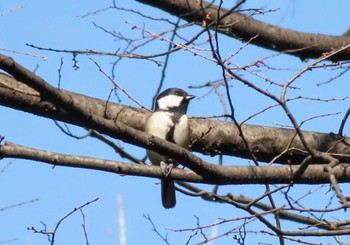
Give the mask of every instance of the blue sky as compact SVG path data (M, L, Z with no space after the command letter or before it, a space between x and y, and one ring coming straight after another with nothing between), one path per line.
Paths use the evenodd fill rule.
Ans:
M248 215L228 205L205 202L200 199L177 193L177 205L175 209L165 210L161 207L158 180L138 177L124 176L89 170L58 167L54 169L47 165L30 161L4 159L0 161L0 170L11 163L0 175L1 194L0 208L35 199L39 201L2 211L0 221L0 242L11 240L10 244L23 244L34 245L49 244L45 236L28 231L27 227L44 228L41 222L46 224L48 230L52 230L59 219L73 209L97 197L100 199L84 209L90 244L120 244L117 196L121 196L125 213L127 244L139 244L144 243L163 244L143 215L149 214L162 235L167 234L171 244L185 244L191 233L173 232L167 229L197 227L197 216L201 225L211 224L220 219L238 217ZM96 28L93 23L134 38L140 38L140 30L132 30L126 21L139 26L145 25L147 30L157 33L170 28L163 22L148 21L135 14L112 10L108 10L82 17L86 14L110 6L111 1L8 1L0 0L0 14L19 7L20 9L0 17L0 52L13 58L28 69L33 70L53 85L58 84L58 70L62 57L64 61L62 72L61 88L99 98L106 99L112 86L109 80L100 72L90 58L97 62L107 73L111 71L115 57L95 56L77 56L79 70L73 69L72 55L32 49L25 44L31 44L43 47L72 50L92 50L112 52L124 47L125 43ZM76 140L64 135L50 120L0 106L0 133L9 141L27 146L61 153L97 157L115 160L122 160L110 148L93 139ZM244 8L260 8L276 10L256 17L269 23L301 31L337 35L347 31L350 2L346 1L321 1L248 1ZM192 116L208 116L224 113L219 100L213 93L205 97L209 89L186 89L190 85L199 85L222 78L219 66L181 50L170 57L164 87L182 87L198 97L190 106L188 114ZM124 59L115 67L115 81L144 105L151 107L151 100L160 80L162 68L149 61L130 59ZM299 100L290 104L291 110L299 122L316 115L339 112L339 115L317 119L305 124L304 129L325 132L337 132L342 117L348 106L348 100L325 103ZM299 95L321 98L343 98L349 95L348 85L349 75L344 75L330 84L315 86L320 82L325 81L339 73L329 69L306 73L294 84L301 89L287 94L291 97ZM231 91L238 121L242 120L273 103L245 86L233 81ZM294 57L281 55L267 60L268 64L282 69L261 73L283 84L307 64ZM76 213L61 224L56 237L57 244L85 244L81 226L82 218L81 213ZM270 126L291 124L280 109L273 109L253 119L248 123ZM271 56L273 52L250 46L234 58L235 63L242 66L262 57ZM231 192L236 195L244 194L254 199L265 191L262 186L227 186L220 188L221 193ZM152 16L177 19L158 10L134 1L119 1L120 6L135 9ZM227 56L245 44L220 35L222 55ZM315 207L324 207L324 203L317 203L318 198L331 196L326 186L305 200L305 204ZM159 53L165 51L168 44L159 40L137 51L142 54ZM265 235L249 235L246 244L257 244L256 239L262 242L276 244L278 239ZM236 227L240 223L231 223L205 230L208 237ZM146 154L143 149L123 144L126 150L141 158ZM241 74L250 79L256 79L257 84L278 94L279 90L248 74ZM318 185L292 189L296 197L318 188ZM224 157L225 164L252 164L248 160ZM179 32L187 38L200 30L197 26ZM255 221L247 228L256 231L267 229L262 225ZM121 103L138 107L119 91ZM231 235L217 240L212 244L226 244L232 241ZM10 52L4 50L13 50L47 58L46 59ZM79 135L84 135L84 130L71 126L70 130ZM218 159L205 157L208 161L216 163ZM320 238L311 238L312 242L321 242ZM212 189L210 185L201 185L207 190ZM202 240L194 237L193 244ZM330 238L325 242L334 243L334 239ZM205 41L206 37L202 36L198 42ZM210 52L202 52L209 57ZM348 237L342 240L349 243ZM292 225L285 229L294 229Z

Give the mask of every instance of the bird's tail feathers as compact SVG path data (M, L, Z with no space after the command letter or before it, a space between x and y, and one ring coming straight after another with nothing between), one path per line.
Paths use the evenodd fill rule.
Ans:
M167 209L175 207L176 203L175 186L174 181L170 179L164 178L162 179L161 180L161 189L162 203L164 207L165 208Z

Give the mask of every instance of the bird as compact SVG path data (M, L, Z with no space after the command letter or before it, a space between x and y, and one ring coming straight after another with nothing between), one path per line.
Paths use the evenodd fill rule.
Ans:
M168 88L159 94L156 99L155 106L155 110L148 118L145 125L145 132L176 144L184 148L188 149L190 141L190 127L188 122L188 118L186 114L189 103L195 96L189 94L185 91L179 88ZM165 176L161 180L161 196L163 207L167 209L175 207L176 203L175 186L174 181L168 178L172 168L177 166L179 163L164 155L158 153L152 150L147 150L148 157L153 165L160 166Z

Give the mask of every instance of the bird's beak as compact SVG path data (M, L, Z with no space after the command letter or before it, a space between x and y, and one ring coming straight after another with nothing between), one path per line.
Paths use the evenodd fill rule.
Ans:
M188 95L184 98L189 101L190 100L191 100L197 96L194 95Z

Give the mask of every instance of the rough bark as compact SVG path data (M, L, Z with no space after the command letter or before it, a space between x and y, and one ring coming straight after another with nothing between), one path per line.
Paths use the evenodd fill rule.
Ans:
M273 162L285 164L299 164L306 156L299 138L297 137L292 141L295 135L295 131L290 129L267 127L247 124L242 126L243 132L252 152L253 152L259 161L269 162L277 156L281 155ZM232 123L215 121L203 119L191 119L192 139L191 150L205 154L214 155L219 154L249 158L250 156L239 134L236 126ZM87 126L81 121L73 117L63 109L54 105L36 91L4 73L0 73L0 104L9 107L44 117L84 127ZM146 119L149 114L148 111L139 109L94 98L83 95L61 90L64 93L68 95L82 107L89 111L96 116L114 121L119 121L137 130L142 130ZM338 135L304 131L303 134L310 147L323 152L330 151L339 159L349 162L350 148L344 141L340 142ZM344 140L349 142L350 139L346 138Z
M137 0L137 1L163 10L171 14L190 22L194 22L202 26L205 19L212 29L216 29L221 33L226 35L255 45L264 48L297 56L303 60L311 58L317 58L327 53L346 45L350 43L350 35L345 35L335 36L318 34L314 34L291 30L268 24L237 12L222 8L218 12L219 6L204 1L192 0ZM350 47L329 58L333 61L350 60Z

